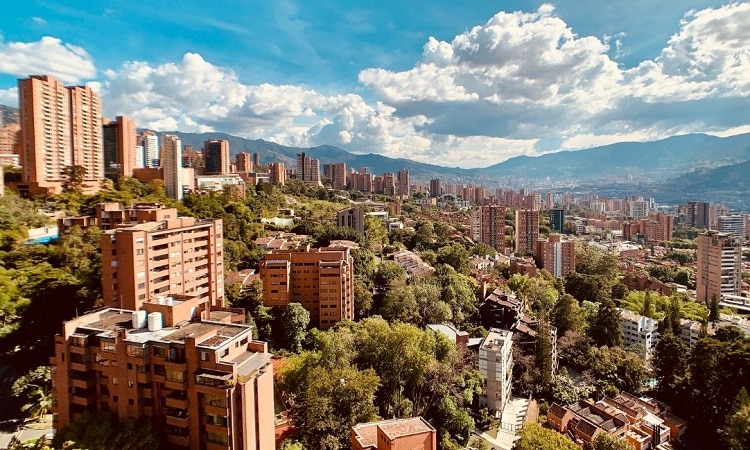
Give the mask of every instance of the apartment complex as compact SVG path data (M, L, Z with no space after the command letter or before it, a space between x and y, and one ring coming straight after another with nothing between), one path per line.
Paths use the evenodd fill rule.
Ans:
M226 140L205 140L203 148L204 166L206 175L226 175L230 173L230 153L229 142Z
M117 116L114 121L106 122L102 125L104 160L104 175L108 178L113 179L117 179L124 176L131 177L136 164L136 126L135 122L125 116Z
M718 227L718 231L736 236L744 240L747 233L746 232L746 216L738 214L733 215L721 216L717 218Z
M83 180L83 191L91 193L97 191L104 176L101 107L99 96L89 88L80 86L66 87L58 80L51 76L41 75L18 80L21 134L21 147L20 162L23 168L19 191L32 194L60 193L64 179L63 172L66 167L81 166L86 170Z
M520 209L516 210L515 219L516 234L515 243L515 252L519 253L523 252L533 254L536 248L536 243L539 237L539 211L530 209Z
M553 232L559 233L561 234L565 232L565 227L564 229L565 221L565 209L552 209L548 212L550 220L550 226Z
M395 419L359 424L351 428L351 446L353 450L436 450L436 430L425 420L421 416L407 419Z
M658 213L654 216L640 219L636 221L623 223L622 227L623 239L628 240L633 240L640 236L646 242L663 242L672 240L674 219L673 215L662 213Z
M502 252L505 247L505 208L500 205L494 204L475 208L472 212L471 221L472 239L478 242L484 243L492 247L499 252Z
M698 235L697 240L696 300L700 302L709 302L714 295L720 301L722 294L740 295L741 269L741 237L715 231L707 231Z
M397 172L396 177L396 195L403 197L408 197L411 195L410 176L408 169L402 169Z
M335 189L346 189L347 185L347 169L345 163L328 163L324 165L324 176L328 178L331 182L332 187Z
M294 250L274 250L264 255L264 259L260 261L260 275L263 282L263 306L285 307L292 302L297 302L310 312L312 326L326 329L345 319L353 320L354 261L347 247L327 247L313 250L307 245Z
M316 186L322 186L320 174L320 165L318 159L310 158L304 152L297 154L297 179L306 184L310 184Z
M286 169L284 163L280 162L275 162L268 165L269 178L269 182L275 184L281 185L285 185L286 181Z
M51 357L52 373L54 426L57 431L87 411L109 411L121 418L149 418L171 448L272 450L275 446L274 425L273 370L266 343L252 340L252 327L231 322L236 319L231 311L213 311L210 306L196 298L172 297L143 302L139 310L110 308L90 313L63 324L62 333L55 336L55 355Z
M562 277L574 271L575 269L575 243L569 240L563 241L560 234L554 234L549 236L547 240L538 240L536 244L535 259L538 267L546 270L556 277Z
M224 294L223 236L221 219L209 219L203 220L187 217L177 217L176 208L136 210L138 223L120 227L103 232L101 240L102 262L102 287L105 306L137 310L149 298L160 295L191 295L206 299L212 306L222 307Z
M337 212L337 226L351 228L355 230L364 236L365 230L365 217L364 208L361 206L354 206L354 207L342 209Z
M0 126L0 166L20 166L21 140L21 129L19 124L9 124L4 126Z
M640 315L632 311L620 309L621 321L621 328L624 346L641 349L646 353L641 353L641 356L647 359L652 355L659 337L658 328L658 321L648 317Z
M252 155L245 152L241 152L236 155L235 160L236 170L239 172L251 172L255 171L255 166L252 160Z
M502 412L511 396L513 359L512 346L513 332L495 328L491 328L479 347L479 372L484 382L486 399L489 409Z
M547 413L547 423L557 431L563 433L579 446L590 448L595 438L602 433L616 436L632 444L635 450L643 450L667 448L660 445L679 438L686 432L687 422L673 415L659 403L651 399L638 397L624 391L613 398L607 396L595 403L583 400L565 407L553 402Z

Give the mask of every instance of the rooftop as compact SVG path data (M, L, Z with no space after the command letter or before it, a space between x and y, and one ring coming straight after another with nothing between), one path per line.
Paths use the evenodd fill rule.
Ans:
M395 419L359 424L353 427L355 433L359 442L364 448L373 447L377 447L377 431L378 427L389 439L395 439L401 437L428 432L435 432L435 429L426 421L421 416L407 419Z

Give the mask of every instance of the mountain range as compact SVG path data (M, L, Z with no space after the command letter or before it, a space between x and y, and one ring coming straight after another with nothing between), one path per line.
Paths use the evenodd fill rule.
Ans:
M262 164L280 160L290 167L295 167L297 154L301 152L319 160L321 165L331 162L342 162L355 170L365 166L374 174L408 169L413 180L421 183L437 177L445 183L475 183L487 186L521 187L569 191L577 186L595 189L605 195L623 195L630 193L654 196L660 202L679 202L687 200L706 200L723 202L731 207L750 210L750 182L746 181L750 166L750 133L721 138L703 134L689 134L648 142L626 142L574 151L561 151L535 156L518 156L485 168L466 169L392 158L372 153L364 154L352 153L334 146L326 145L308 148L286 146L263 140L253 140L218 132L192 133L175 131L167 133L178 135L183 143L199 150L208 139L225 139L229 141L232 157L240 152L259 153ZM0 105L0 114L8 124L17 120L18 109Z

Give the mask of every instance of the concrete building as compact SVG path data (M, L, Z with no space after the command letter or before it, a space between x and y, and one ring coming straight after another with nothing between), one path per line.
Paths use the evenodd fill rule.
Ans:
M20 166L21 140L21 127L17 124L8 124L8 125L0 127L0 166L9 166L16 167Z
M104 175L101 117L101 104L98 95L89 88L80 86L66 87L58 80L51 76L39 75L19 80L19 90L20 122L22 132L20 162L23 168L19 192L34 194L60 193L62 189L64 168L72 166L82 166L86 171L83 180L83 190L87 193L96 192Z
M351 429L351 450L437 450L436 431L423 417L415 417L406 419L394 419L358 424Z
M536 244L535 260L538 267L546 270L556 277L562 277L574 271L575 271L575 242L568 240L562 242L561 235L557 234L552 234L545 240L538 240Z
M158 209L136 210L138 223L106 231L102 235L101 243L102 261L102 287L105 306L129 309L139 309L142 303L157 295L189 295L204 298L214 307L223 307L224 289L223 236L221 219L208 219L202 220L186 217L177 217L177 210L172 208Z
M55 336L55 353L51 360L54 428L58 431L86 411L110 411L120 418L149 418L168 448L273 450L275 446L273 368L265 342L252 341L252 326L230 322L243 319L233 311L217 311L195 298L153 298L136 310L110 308L87 314L63 324L62 333Z
M108 178L115 180L123 176L132 177L133 170L136 166L136 127L135 122L125 116L117 116L115 120L102 124L104 160L104 175Z
M621 319L621 326L623 341L623 346L628 347L635 346L642 349L646 352L640 355L647 359L651 357L659 337L658 328L658 321L628 310L620 309Z
M539 237L539 210L521 209L516 211L515 218L516 235L515 240L515 253L525 253L534 254L536 247L536 243Z
M349 176L349 186L351 190L357 190L366 193L373 192L373 176L367 168L362 168L357 172L351 173Z
M347 208L337 211L337 226L342 227L352 228L364 236L365 230L365 217L364 208L360 206Z
M565 224L565 209L551 209L549 212L550 224L552 231L562 234L565 232L564 226Z
M442 194L441 187L441 183L439 179L434 179L430 180L430 185L429 189L430 193L430 197L436 198L441 196Z
M286 181L286 169L284 163L280 162L273 162L268 165L269 173L269 182L275 184L281 185L285 185Z
M709 229L711 224L711 212L710 203L706 202L688 202L686 218L688 227L701 228Z
M206 140L203 147L204 167L204 175L226 175L231 172L230 167L230 153L229 142L226 140Z
M714 231L708 231L698 235L696 254L697 259L696 278L696 301L709 303L714 295L720 302L722 294L740 295L741 271L741 241L739 237Z
M720 216L717 220L718 226L718 231L739 237L745 240L746 232L746 219L744 215L735 214L737 215Z
M236 195L244 199L246 195L246 182L237 174L227 174L225 175L198 175L194 177L195 181L195 189L199 191L203 190L206 191L222 192L226 187L233 187L236 191Z
M408 197L411 195L410 176L408 169L402 169L397 172L396 177L396 195L403 197Z
M345 319L354 320L353 308L354 264L349 248L341 247L328 247L311 250L309 244L294 250L274 250L264 255L264 259L260 261L260 276L263 281L263 306L285 307L292 302L297 302L310 312L312 325L322 329L326 329Z
M488 408L494 411L502 411L507 403L511 396L513 359L512 346L512 332L495 328L491 328L479 348L479 373L483 380Z
M324 165L324 176L330 180L331 184L334 189L345 190L347 186L347 169L345 163L328 163Z
M144 150L144 168L160 168L160 149L158 136L152 131L144 131L140 136Z
M650 214L650 205L649 201L645 200L629 200L628 203L628 212L630 217L634 219L638 219L646 217Z
M505 207L496 204L477 207L472 211L471 220L472 239L478 242L484 243L492 247L499 252L503 252L505 245Z
M690 349L692 349L704 335L703 326L700 322L694 320L680 319L680 334L679 336L683 343Z
M182 145L179 137L172 135L164 135L162 139L161 165L164 170L164 182L167 195L171 198L178 200L182 200L184 193L184 185L185 185L182 168Z
M319 160L308 157L304 152L297 154L297 179L306 184L317 186L322 186L320 175L320 169Z
M246 152L242 152L237 154L235 158L236 170L239 172L251 172L255 171L255 166L252 160L252 155Z

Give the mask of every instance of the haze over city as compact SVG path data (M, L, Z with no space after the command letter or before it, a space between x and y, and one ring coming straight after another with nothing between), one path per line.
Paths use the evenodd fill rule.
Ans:
M621 2L605 5L591 1L568 4L560 2L366 2L362 3L277 1L251 5L244 2L180 2L179 8L166 8L142 1L95 4L30 1L16 4L0 18L0 104L18 105L17 78L35 74L50 74L69 84L87 84L101 94L105 116L128 114L141 127L164 131L219 131L296 146L334 145L354 153L375 153L447 166L484 167L521 154L534 155L565 149L579 149L617 142L654 140L695 131L726 136L750 131L750 118L744 113L750 93L750 3L701 1L665 2Z

